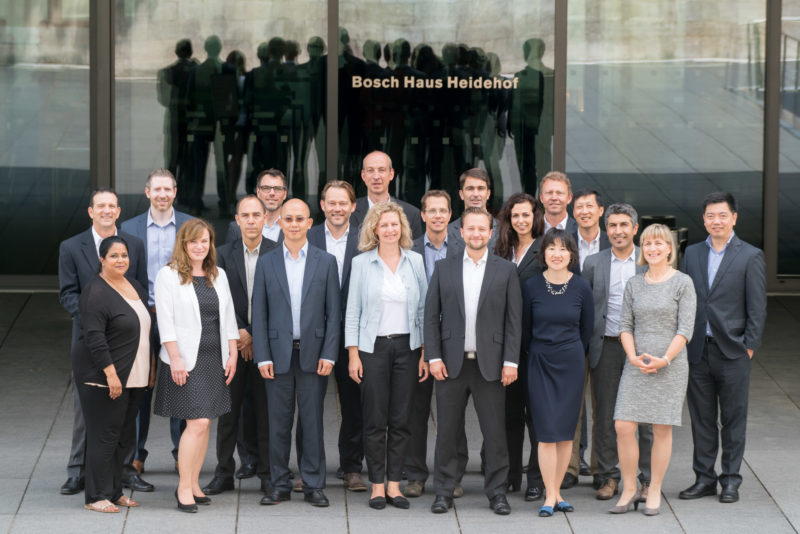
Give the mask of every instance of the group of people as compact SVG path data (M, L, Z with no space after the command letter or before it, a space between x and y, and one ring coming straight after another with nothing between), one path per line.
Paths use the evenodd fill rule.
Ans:
M327 506L323 408L329 375L334 374L341 408L337 474L349 491L370 491L370 508L410 508L409 498L423 494L429 473L427 436L432 397L437 396L432 513L446 513L463 493L461 482L468 461L465 410L472 394L482 434L481 467L490 508L502 516L512 511L505 494L519 490L527 463L525 501L543 500L539 516L574 510L561 494L580 471L580 424L587 387L592 404L591 471L599 500L618 498L610 513L624 513L644 502L644 514L657 515L672 445L672 427L679 424L687 390L693 438L695 483L679 494L686 500L716 494L721 483L720 502L737 502L745 440L750 360L760 344L766 313L764 253L735 237L737 205L730 193L710 193L703 202L703 220L709 238L686 249L680 271L676 269L679 252L669 227L656 224L643 229L637 247L638 215L633 207L622 202L605 207L597 190L573 191L566 174L551 171L540 181L538 198L524 192L511 195L495 218L485 209L493 190L489 174L475 167L458 178L463 214L455 221L449 193L430 189L421 199L421 210L388 195L394 173L389 155L374 151L364 158L361 176L368 193L359 199L348 181L328 181L319 200L325 220L314 227L308 204L298 198L288 200L284 173L271 168L258 175L257 193L240 199L224 245L216 249L213 227L173 209L178 184L167 169L152 171L145 186L151 209L116 228L120 211L114 191L100 188L90 198L91 229L61 243L59 266L62 303L73 316L73 378L76 408L72 452L63 494L85 491L86 508L104 513L139 504L122 490L154 491L142 477L150 411L169 418L180 479L175 494L178 510L194 512L214 495L234 488L234 478L260 476L264 505L276 505L300 491L312 506ZM203 487L198 482L214 418L218 420L214 478ZM296 408L297 474L289 468ZM526 426L532 449L526 463L522 458ZM714 471L721 438L722 473ZM361 477L365 459L370 489ZM156 383L154 408L149 393Z

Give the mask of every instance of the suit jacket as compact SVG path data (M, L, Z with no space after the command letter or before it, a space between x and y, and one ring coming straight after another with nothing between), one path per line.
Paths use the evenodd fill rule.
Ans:
M446 258L450 258L454 256L463 257L464 244L463 240L460 241L452 238L448 232ZM432 276L432 273L427 273L427 263L425 260L425 256L424 235L415 239L411 250L421 255L423 260L423 266L428 277Z
M250 302L247 291L247 283L244 256L244 243L239 239L216 248L218 266L225 269L233 302L234 310L238 329L244 329L252 335L252 329L248 317L248 309ZM266 238L262 238L259 250L259 258L276 247L277 243Z
M519 363L520 356L521 336L522 297L515 264L489 253L479 298L476 328L477 359L482 376L488 381L500 380L503 361ZM429 287L425 308L425 326L424 330L425 348L424 356L426 361L442 358L450 378L458 378L464 359L465 321L465 304L463 284L463 254L438 261Z
M350 289L345 317L345 347L357 346L359 350L370 353L374 352L374 344L379 326L383 281L383 268L380 263L377 247L354 258L352 264L352 283ZM409 328L409 348L413 350L421 346L423 338L423 318L427 286L423 257L415 252L401 249L402 257L396 272L402 278L407 294L407 313Z
M196 365L202 328L200 309L193 283L181 284L178 272L168 265L160 269L155 282L155 295L156 315L161 344L160 359L169 365L170 360L164 344L173 341L177 343L178 349L187 371L191 371ZM218 297L221 356L221 363L224 368L229 356L228 341L239 338L235 314L227 277L224 269L218 269L218 276L213 285Z
M319 359L336 361L340 348L340 333L341 311L338 271L335 257L314 246L308 245L302 288L300 319L300 334L299 365L303 372L316 372ZM284 374L290 371L293 337L293 322L290 293L284 260L284 247L278 247L259 258L255 276L252 307L252 323L254 358L255 363L273 361L275 374Z
M765 263L763 252L734 235L729 243L713 282L709 289L707 268L709 249L704 241L687 247L684 257L682 270L692 278L697 296L697 308L693 338L687 347L690 364L701 361L706 335L706 322L710 324L712 334L723 355L730 360L747 356L747 349L757 350L760 346L766 318L766 286Z
M340 301L342 313L342 326L344 323L344 317L346 309L350 282L351 263L353 258L361 253L358 249L359 234L357 225L350 224L346 245L340 288ZM307 236L309 244L327 252L326 247L325 222L313 227L308 231Z
M224 243L227 244L237 241L241 241L242 237L241 230L235 220L232 220L229 224ZM280 230L277 243L279 244L283 242L283 234L282 230ZM275 241L269 240L273 242Z
M599 231L599 248L598 252L611 248L611 245L606 232L601 229ZM579 233L577 230L572 234L575 241L576 245L578 245ZM577 269L573 271L580 275L580 263L578 263Z
M419 209L408 203L398 199L390 197L390 200L400 205L407 217L412 233L412 238L415 239L423 234L424 230ZM364 220L369 209L369 199L365 196L357 199L356 204L356 208L351 217L351 223L353 223L359 228Z
M59 301L64 308L73 318L73 329L72 344L76 341L80 331L79 314L79 299L83 290L99 271L100 264L91 228L63 241L59 248L59 267L58 271L59 285ZM144 287L148 287L147 264L144 246L141 240L135 236L124 232L118 232L119 236L125 239L128 244L129 262L129 267L125 276L131 280L135 280Z
M600 360L605 332L608 306L608 298L610 282L610 274L612 255L612 248L607 248L595 254L589 256L585 259L584 266L581 276L586 279L592 289L594 300L594 326L588 352L590 368L594 368ZM635 271L637 275L646 272L648 268L646 265L636 265ZM639 247L634 246L634 259L639 257Z
M517 267L517 274L518 274L521 286L530 278L537 274L541 274L545 269L538 260L537 257L540 247L542 241L541 237L537 237L528 249Z
M145 250L146 257L148 257L147 242L147 222L148 210L143 213L123 222L121 226L122 231L135 236L143 242ZM184 223L193 218L192 216L174 209L176 229L176 233Z

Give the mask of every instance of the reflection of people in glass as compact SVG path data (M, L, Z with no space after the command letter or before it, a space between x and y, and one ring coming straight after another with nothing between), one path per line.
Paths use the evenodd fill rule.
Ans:
M187 181L189 169L187 138L186 98L188 81L191 73L197 66L197 62L192 59L193 50L190 39L181 39L176 43L175 52L178 58L174 63L158 71L157 76L157 95L159 103L165 107L163 132L164 136L164 166L175 176L178 183L178 202L186 203L189 191Z
M517 90L511 92L508 122L508 127L514 141L517 162L523 189L527 192L534 194L537 182L536 156L535 143L543 108L544 92L544 76L540 68L540 49L543 54L544 46L543 40L534 38L526 41L523 47L524 56L528 65L522 70L514 74L519 81Z
M246 113L243 104L243 96L246 67L245 56L240 50L234 50L228 54L225 63L235 70L236 76L237 102L238 114L223 123L223 131L224 141L223 146L225 159L227 166L227 194L228 208L231 208L236 198L236 192L241 176L242 160L247 152L247 146L249 138L249 132Z
M503 183L500 162L505 147L506 135L507 108L510 90L499 88L489 90L487 106L484 115L483 127L480 133L483 160L488 173L495 178L493 185L495 199L503 199ZM501 70L500 58L494 53L487 53L488 77L499 78Z
M303 117L303 139L302 144L298 151L300 158L305 164L313 142L319 171L318 184L318 192L322 189L327 181L326 174L326 132L325 128L326 68L325 42L321 37L315 36L309 39L306 47L309 57L309 61L298 66L299 90L302 95L295 98L307 107Z
M361 93L361 100L364 110L364 120L363 141L365 151L385 150L387 143L386 121L388 90L381 88L362 88ZM362 49L365 60L365 76L370 79L381 79L389 77L391 71L383 67L379 64L381 57L381 49L380 44L372 40L366 40Z
M365 62L353 55L349 43L350 39L348 31L344 28L340 28L339 35L340 41L338 61L339 71L339 125L338 129L339 139L339 176L352 180L358 174L362 152L361 146L361 130L363 123L363 108L359 100L360 90L352 87L352 76L364 76L365 70Z

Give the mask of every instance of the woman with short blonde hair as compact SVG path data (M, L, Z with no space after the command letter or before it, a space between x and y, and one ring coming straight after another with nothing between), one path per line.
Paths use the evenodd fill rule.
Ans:
M412 248L413 244L412 232L407 218L404 211L397 203L390 201L378 203L373 205L368 212L362 224L359 239L358 248L362 253L379 247L379 240L376 231L376 229L382 216L386 213L395 213L399 216L401 232L398 244L401 249L408 250Z
M670 245L670 251L667 260L668 264L674 268L677 260L677 249L675 239L671 230L666 226L662 224L651 224L644 229L639 240L639 244L643 243L647 240L659 239ZM643 266L648 264L644 256L644 253L640 245L640 252L637 261L637 265Z

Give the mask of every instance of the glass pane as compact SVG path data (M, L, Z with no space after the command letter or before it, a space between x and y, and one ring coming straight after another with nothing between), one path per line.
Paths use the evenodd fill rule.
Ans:
M600 191L608 202L628 201L644 216L666 217L680 228L687 228L689 243L706 238L700 215L703 195L716 190L730 190L739 201L738 236L756 246L762 247L763 100L759 84L763 74L765 0L748 2L669 0L638 2L571 0L569 6L568 88L566 166L574 187L588 186Z
M781 113L779 175L778 275L800 276L800 241L798 237L800 230L800 221L797 216L800 205L800 121L800 5L796 2L783 2L781 90Z
M7 253L0 255L0 275L53 275L57 273L58 249L59 242L87 228L90 223L87 213L89 186L89 53L88 0L69 2L77 18L55 9L60 3L53 0L0 0L0 186L3 192L0 196L0 245Z
M550 170L553 121L553 42L554 2L550 0L489 2L476 0L411 3L365 3L354 0L340 0L339 143L339 176L356 184L360 195L365 191L360 175L361 160L368 151L383 150L391 156L395 173L393 194L416 205L427 188L445 189L457 199L458 177L465 169L482 166L493 180L493 207L498 209L504 198L521 190L535 191L537 178ZM454 202L454 217L462 211L461 201Z
M277 168L290 179L290 195L304 197L325 181L325 135L324 94L327 4L324 0L242 2L179 0L152 0L145 2L117 0L116 83L116 187L122 195L123 220L146 210L148 204L143 192L145 179L152 169L165 166L178 178L178 208L215 221L224 230L237 197L254 190L254 178L262 169Z

